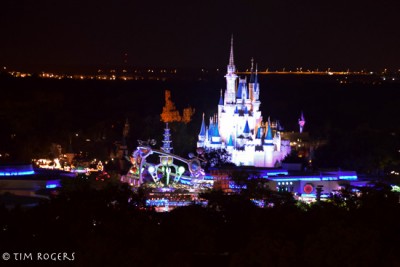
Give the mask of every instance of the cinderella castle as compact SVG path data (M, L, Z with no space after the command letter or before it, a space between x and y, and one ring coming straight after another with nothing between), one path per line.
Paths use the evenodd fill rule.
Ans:
M275 167L279 166L281 162L290 152L290 141L281 139L280 127L278 122L271 122L269 118L265 122L262 116L260 109L261 101L259 100L260 88L258 81L257 66L254 71L253 60L251 66L251 73L248 82L247 77L241 78L236 73L236 68L234 63L233 44L233 37L231 43L229 62L227 68L225 92L221 91L218 107L218 113L211 117L208 126L206 126L203 113L203 118L200 131L198 138L197 147L202 147L206 149L226 149L231 155L231 162L239 166L243 165L261 167Z

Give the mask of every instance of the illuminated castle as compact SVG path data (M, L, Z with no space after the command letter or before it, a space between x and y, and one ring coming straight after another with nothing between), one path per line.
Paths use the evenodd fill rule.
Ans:
M290 153L290 144L289 140L282 140L278 123L271 123L269 119L265 123L259 109L261 103L259 99L260 88L258 83L257 66L254 72L253 63L253 59L251 66L251 74L248 82L246 77L242 79L235 74L236 70L233 53L233 39L232 37L231 44L229 63L227 67L227 73L225 76L227 84L223 95L222 89L218 105L218 114L210 118L209 125L207 128L203 117L201 128L198 137L197 147L202 147L206 149L226 149L231 155L231 162L237 165L244 165L260 167L273 167L278 166L283 159Z

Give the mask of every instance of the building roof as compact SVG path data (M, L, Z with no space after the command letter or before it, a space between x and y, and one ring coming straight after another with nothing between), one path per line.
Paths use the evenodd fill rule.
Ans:
M213 136L215 137L219 137L220 136L218 126L218 122L217 119L213 129Z
M223 102L222 89L220 95L219 104L217 105L222 105L225 103Z
M268 119L268 128L267 132L265 136L265 140L273 140L272 131L271 126L270 119Z
M257 139L261 139L262 137L262 129L260 126L257 131L256 138Z
M213 121L211 121L209 126L208 133L209 138L213 136L214 126L215 125L211 122Z
M227 145L228 146L232 146L233 148L233 139L231 134Z
M237 93L237 98L241 99L242 97L242 92L244 85L241 81L239 81Z
M249 127L248 120L246 120L245 126L243 132L243 133L248 134L250 133L250 128Z
M204 119L204 112L203 115L201 127L200 131L199 136L205 136L206 134L205 124Z

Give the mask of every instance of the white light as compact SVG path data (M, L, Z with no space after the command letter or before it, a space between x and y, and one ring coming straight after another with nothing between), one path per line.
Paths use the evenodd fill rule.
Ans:
M154 173L155 169L154 166L150 166L149 165L148 170L150 173Z
M178 169L178 173L181 174L183 174L185 170L186 169L182 166L181 165Z

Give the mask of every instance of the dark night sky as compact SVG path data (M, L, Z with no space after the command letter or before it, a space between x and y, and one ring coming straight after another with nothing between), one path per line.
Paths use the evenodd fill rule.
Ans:
M359 69L364 68L376 70L383 68L396 69L400 67L400 25L399 4L397 0L378 1L368 0L327 1L315 0L298 1L290 0L260 0L168 1L121 1L31 0L7 0L1 2L0 15L0 64L16 68L39 68L50 69L58 66L88 66L122 64L124 52L128 52L130 66L198 67L225 67L228 60L230 34L234 33L236 65L242 69L248 66L250 59L253 55L261 67L280 68L285 67L293 69L297 67L310 68Z

